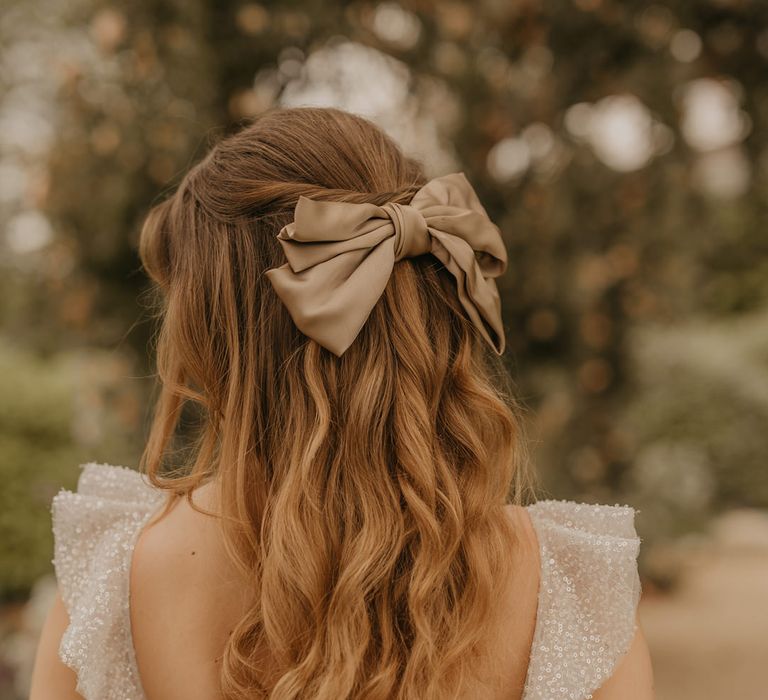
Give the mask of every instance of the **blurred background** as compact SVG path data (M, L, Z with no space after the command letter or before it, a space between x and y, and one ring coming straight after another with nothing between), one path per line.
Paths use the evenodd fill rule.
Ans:
M32 656L52 590L50 500L60 487L74 487L83 461L136 465L150 413L152 381L148 284L138 265L136 242L142 216L217 139L272 105L331 105L369 116L423 162L430 176L463 169L502 230L510 253L510 271L501 283L511 371L529 411L532 445L542 496L634 505L643 546L641 619L651 646L660 700L765 699L764 664L768 654L768 276L768 4L757 0L449 0L438 2L161 0L1 0L0 23L0 699L25 698Z

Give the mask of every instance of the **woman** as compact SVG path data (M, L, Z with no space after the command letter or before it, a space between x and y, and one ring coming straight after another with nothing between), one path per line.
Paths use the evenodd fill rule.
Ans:
M222 143L188 173L175 194L152 209L142 230L140 249L144 267L163 293L163 311L157 361L162 388L142 465L149 484L135 471L104 465L86 465L75 494L63 490L54 501L55 562L60 594L45 626L36 662L32 698L191 700L266 698L280 699L585 698L644 700L653 696L648 652L635 619L639 588L632 508L547 501L530 504L520 429L498 357L505 346L495 279L507 268L502 240L463 174L457 173L427 181L418 165L369 121L334 109L273 110ZM175 436L184 405L199 408L199 435L187 470L173 470Z

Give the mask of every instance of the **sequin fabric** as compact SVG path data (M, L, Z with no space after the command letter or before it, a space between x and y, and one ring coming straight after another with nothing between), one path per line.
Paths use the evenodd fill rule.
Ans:
M87 700L144 700L134 655L128 604L130 560L136 538L144 524L164 501L164 495L146 483L138 472L122 467L90 463L83 466L76 493L62 489L53 499L52 514L55 544L53 561L61 594L71 621L60 642L59 655L62 661L77 673L77 691Z
M537 617L523 700L587 700L607 680L620 657L628 650L635 632L635 612L640 592L636 561L640 541L634 530L634 510L626 506L588 505L571 502L546 500L527 507L540 543L541 569ZM58 651L62 660L77 673L79 693L87 700L146 700L138 673L130 627L129 600L129 571L134 544L143 526L164 501L164 495L150 486L138 472L124 467L92 463L83 466L76 493L63 490L53 499L54 563L62 597L71 619Z
M587 700L611 675L619 658L629 650L636 628L636 608L640 594L637 558L640 542L634 527L634 510L627 506L594 505L548 500L527 507L540 543L541 569L537 620L523 700Z

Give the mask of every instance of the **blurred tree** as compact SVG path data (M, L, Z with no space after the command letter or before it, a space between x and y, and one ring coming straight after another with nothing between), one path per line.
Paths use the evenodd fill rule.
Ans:
M433 114L440 146L466 172L504 232L510 252L510 272L502 284L511 360L524 399L537 410L537 454L546 489L557 495L588 499L633 499L632 471L643 437L622 414L640 384L629 330L651 321L676 325L697 314L727 316L764 307L768 288L768 241L762 226L766 206L768 90L768 5L732 0L644 2L637 0L551 0L547 2L323 2L312 0L275 3L135 0L129 13L121 4L80 0L67 17L73 31L85 27L86 59L62 58L61 120L50 163L50 190L44 205L58 232L49 256L66 251L75 268L52 296L57 309L55 342L115 344L130 330L130 343L145 358L149 326L137 301L145 285L134 250L140 220L157 194L174 185L185 168L205 151L209 141L285 98L298 84L309 85L311 60L320 52L348 40L389 55L408 68L407 92Z

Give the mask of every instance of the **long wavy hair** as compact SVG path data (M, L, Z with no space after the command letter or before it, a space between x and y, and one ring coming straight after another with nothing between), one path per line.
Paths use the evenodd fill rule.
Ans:
M161 292L161 320L157 341L158 398L142 465L154 484L188 500L199 485L212 481L227 552L249 586L249 605L225 644L220 678L223 697L232 700L249 698L343 700L348 698L430 700L457 697L487 654L487 639L494 608L509 573L515 530L504 505L528 497L518 413L506 370L463 313L452 276L430 255L399 261L383 294L353 345L339 358L299 332L263 272L285 262L275 235L290 221L299 196L338 201L407 204L426 179L421 168L372 122L336 109L298 108L271 110L218 144L186 174L175 193L150 210L141 233L140 252L144 267ZM184 406L199 409L190 449L179 457L178 436L191 431L182 416Z

